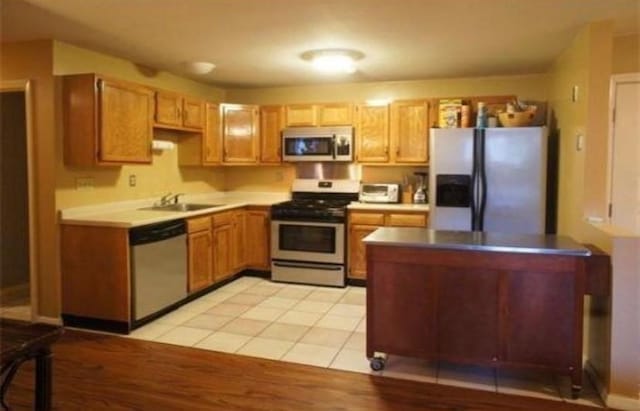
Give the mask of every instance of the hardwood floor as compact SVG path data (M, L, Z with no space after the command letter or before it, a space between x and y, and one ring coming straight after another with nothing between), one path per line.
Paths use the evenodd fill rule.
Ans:
M55 410L226 410L230 411L273 410L368 410L402 411L421 410L481 411L502 410L596 410L594 408L553 401L494 393L341 371L182 347L100 334L67 330L60 341L54 345L53 402ZM6 399L12 410L31 410L34 370L33 364L24 364L8 391Z

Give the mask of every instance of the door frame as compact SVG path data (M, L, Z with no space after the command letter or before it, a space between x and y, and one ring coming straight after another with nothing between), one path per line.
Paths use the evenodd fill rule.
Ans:
M38 285L37 248L35 224L36 209L34 175L35 177L34 162L34 135L33 137L34 126L32 84L31 80L2 80L0 83L0 93L11 92L23 92L25 96L26 145L27 163L27 179L28 185L27 189L28 197L28 229L29 237L28 244L29 248L28 252L29 258L29 282L31 321L36 321L38 310Z
M606 199L609 211L612 204L613 198L613 183L614 151L615 115L616 91L619 84L631 82L640 82L640 72L635 73L631 73L615 74L611 75L609 93L609 114L608 147L607 185L606 187L607 197ZM611 213L607 210L607 221L611 222Z

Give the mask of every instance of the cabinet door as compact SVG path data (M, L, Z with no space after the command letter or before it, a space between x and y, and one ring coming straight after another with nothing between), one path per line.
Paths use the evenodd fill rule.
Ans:
M211 230L203 230L188 235L188 292L195 292L212 284L212 237Z
M389 105L380 106L360 105L356 109L356 159L360 162L389 162Z
M178 94L163 92L156 92L155 97L155 122L159 124L180 127L182 124L182 97Z
M183 102L182 119L182 125L188 128L199 129L199 130L203 128L203 123L205 110L204 109L204 104L202 100L190 98L184 98Z
M285 109L286 117L286 127L295 126L316 126L317 108L315 105L309 104L298 104L296 105L287 105Z
M367 275L366 258L366 248L364 243L362 242L363 238L375 231L380 226L362 225L351 225L349 232L349 272L348 276L351 278L366 279Z
M430 270L426 270L418 261L415 253L404 258L397 258L399 247L387 247L371 245L367 250L370 265L368 273L367 312L367 356L371 355L376 351L421 358L433 358L437 346L437 274Z
M257 106L247 105L221 104L223 128L223 145L224 149L223 160L226 163L257 163L258 159L258 110Z
M506 282L502 289L504 301L501 313L506 334L503 343L503 358L509 362L533 364L566 368L579 366L574 357L575 350L581 350L582 346L581 340L582 336L581 327L576 326L582 321L583 292L577 292L575 275L573 271L542 272L538 271L508 272ZM559 313L563 313L561 319L558 318ZM576 339L581 342L575 345Z
M335 104L323 104L318 106L318 126L349 126L353 124L353 105L348 103L337 103Z
M445 267L432 268L438 272L438 322L438 353L440 358L454 360L472 361L478 363L490 364L498 359L498 285L499 275L497 271L477 269L470 273L466 268Z
M214 275L214 281L216 282L224 279L228 277L232 274L231 267L231 251L230 246L232 224L225 224L215 227L214 226L213 234L214 240L213 253Z
M282 153L282 139L281 132L284 125L284 110L283 106L262 106L260 109L260 162L265 163L281 163Z
M417 100L415 101L402 101L392 103L391 114L392 134L394 145L395 162L400 163L426 163L428 160L428 138L429 130L428 125L429 103L425 100Z
M222 160L222 153L220 129L220 113L218 104L210 103L206 103L205 108L205 128L203 136L203 164L219 164Z
M241 271L245 265L245 210L240 210L238 211L234 211L232 218L232 222L231 239L230 243L231 247L231 269L233 273Z
M151 90L133 85L104 80L100 80L100 137L99 160L107 162L151 163L151 146L153 122L153 103Z
M246 256L246 262L249 267L257 269L266 270L270 270L270 251L269 253L270 226L269 211L265 210L248 210L246 213Z

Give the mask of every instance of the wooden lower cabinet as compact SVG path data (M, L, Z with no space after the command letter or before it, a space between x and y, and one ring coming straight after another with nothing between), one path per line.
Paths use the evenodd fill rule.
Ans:
M262 270L270 270L270 212L268 207L262 208L249 208L246 213L245 244L245 256L247 268Z
M131 315L131 290L129 252L129 233L127 228L121 228L69 225L61 225L62 309L63 318L67 316L83 317L129 324Z
M244 268L246 264L245 251L247 247L245 245L245 221L246 213L244 209L239 211L234 211L232 215L231 241L230 240L231 252L231 256L230 260L231 270L235 273L240 271Z
M212 250L214 263L213 273L214 283L223 280L233 275L232 251L233 247L232 242L232 222L233 213L238 211L224 211L213 215L213 246Z
M366 253L366 249L362 239L377 229L384 226L401 227L427 227L428 223L428 212L424 211L418 212L388 211L350 211L348 215L348 277L361 280L367 278Z
M213 284L212 242L211 217L207 216L194 218L187 220L188 242L188 292L192 293Z

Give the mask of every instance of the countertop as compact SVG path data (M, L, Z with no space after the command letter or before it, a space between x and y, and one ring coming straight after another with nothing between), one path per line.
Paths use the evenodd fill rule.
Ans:
M378 229L363 239L363 243L368 244L379 244L393 246L418 247L439 249L480 251L547 254L581 256L590 256L590 251L570 238L565 236L524 234L489 233L477 232L436 230L421 228L404 228L384 227Z
M128 228L178 219L194 217L247 206L268 206L290 199L289 193L220 193L189 195L181 198L180 203L212 204L212 208L186 212L154 210L141 210L152 205L158 199L148 199L113 203L82 207L64 209L59 211L59 220L60 224L99 226Z
M396 203L372 203L352 202L347 206L348 210L355 210L372 211L376 210L383 211L396 211L419 212L429 212L429 205L427 204Z

